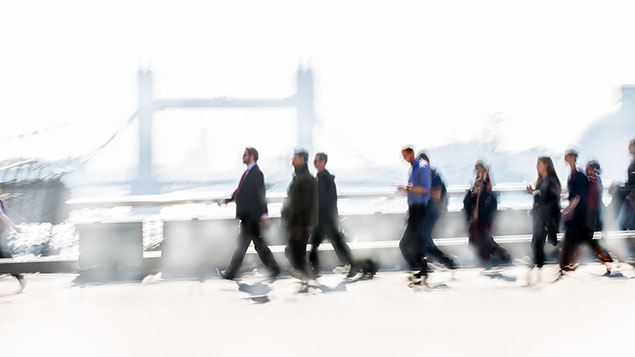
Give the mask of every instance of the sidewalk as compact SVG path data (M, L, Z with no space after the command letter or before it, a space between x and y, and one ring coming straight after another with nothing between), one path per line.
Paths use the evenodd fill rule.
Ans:
M214 278L202 281L180 279L176 276L148 276L141 282L75 285L76 274L27 274L28 284L24 293L11 294L18 284L9 276L0 277L0 332L3 356L336 356L347 355L384 356L410 354L432 356L549 356L561 355L592 356L607 354L630 355L635 309L635 271L629 264L621 264L610 277L604 277L602 264L584 264L554 284L556 265L548 265L543 270L543 283L525 288L527 268L512 266L492 271L473 268L457 270L453 280L448 270L431 273L428 287L409 288L407 271L379 272L373 280L346 281L343 274L326 274L308 286L287 275L270 284L259 272L247 273L239 283Z

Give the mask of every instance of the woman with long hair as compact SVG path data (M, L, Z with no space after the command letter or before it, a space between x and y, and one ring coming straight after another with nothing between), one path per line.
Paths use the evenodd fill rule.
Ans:
M553 246L557 245L557 235L560 219L560 201L561 185L551 158L547 156L542 156L538 158L536 167L538 176L533 188L530 184L526 187L526 191L533 195L533 205L532 209L533 227L532 243L533 263L530 268L527 279L527 283L531 285L531 272L534 267L538 267L538 273L536 282L540 282L540 270L544 264L545 258L544 248L546 237Z

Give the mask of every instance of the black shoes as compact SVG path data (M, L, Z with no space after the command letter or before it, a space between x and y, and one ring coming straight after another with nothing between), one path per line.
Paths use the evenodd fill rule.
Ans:
M414 276L416 279L420 279L424 277L427 277L427 270L425 269L423 269L417 273L414 274Z
M278 268L277 270L273 270L269 275L269 280L271 281L275 281L280 274L280 270Z
M217 273L219 276L220 277L227 280L233 280L235 279L235 275L228 270L226 269L221 269L223 270L217 269Z
M20 286L18 290L18 293L20 293L25 289L26 285L26 280L25 280L23 275L21 274L14 274L14 276L17 280Z
M356 266L360 269L361 269L365 277L371 278L375 275L379 268L379 263L371 259L364 259L356 262Z
M442 263L447 269L454 270L458 268L458 265L453 257L449 255L445 256L442 262Z
M231 280L236 280L237 276L227 269L217 269L217 273L222 279ZM269 276L269 280L274 281L280 274L281 273L279 269L277 269L270 272Z
M409 279L410 281L408 285L411 287L419 285L425 286L426 284L427 279L428 275L426 269L423 269L417 273L413 274Z
M347 278L351 278L355 277L360 270L359 268L353 265L351 265L350 269L346 277Z

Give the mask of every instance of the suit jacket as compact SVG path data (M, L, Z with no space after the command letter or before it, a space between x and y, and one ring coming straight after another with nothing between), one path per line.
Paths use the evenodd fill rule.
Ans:
M256 164L249 170L237 195L235 198L236 204L236 218L243 220L259 220L264 214L268 213L266 198L266 192L264 182L264 175ZM236 191L235 190L231 197L235 196ZM232 198L228 198L228 202L232 201Z

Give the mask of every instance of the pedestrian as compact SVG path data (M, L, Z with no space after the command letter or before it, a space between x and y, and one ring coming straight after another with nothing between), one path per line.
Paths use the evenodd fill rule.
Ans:
M338 258L341 262L350 266L347 278L353 278L360 270L365 274L374 275L376 268L372 268L373 262L369 260L361 262L357 262L353 259L351 251L339 226L339 217L337 203L337 190L335 182L335 176L330 173L326 168L328 157L326 153L320 152L315 155L314 161L314 165L318 172L316 175L318 191L318 223L311 235L311 249L309 258L311 263L314 276L320 276L320 266L318 250L321 243L325 236L329 239L334 250Z
M603 212L604 214L603 195L604 186L601 177L602 171L599 162L596 160L591 160L587 162L585 169L589 185L588 194L588 206L589 210L588 221L588 225L591 230L591 233L598 231L602 231L604 227Z
M4 200L2 196L2 191L0 188L0 258L11 258L12 256L7 241L8 240L9 228L16 233L20 233L23 231L7 216L4 204ZM19 288L18 292L22 292L26 285L26 281L22 273L11 273L12 276L16 278L19 284Z
M533 231L531 244L533 256L533 263L530 267L527 282L531 285L531 271L535 266L538 270L536 282L539 282L541 278L540 270L544 266L545 258L544 247L546 238L548 238L549 243L555 246L557 245L557 236L560 220L560 203L561 185L551 158L547 156L542 156L538 158L536 166L538 175L533 188L530 184L526 187L526 191L533 195L532 218L532 223Z
M408 213L407 223L401 239L399 245L402 255L407 262L411 270L419 270L419 272L413 274L412 279L415 284L425 284L428 274L428 268L424 250L421 241L421 235L424 221L426 214L426 207L430 197L430 193L431 179L429 166L423 159L416 157L414 148L410 146L405 146L401 151L404 160L410 164L410 169L407 186L397 186L398 191L407 193Z
M427 163L430 168L431 181L430 196L427 206L426 214L422 226L422 242L425 256L436 259L447 268L452 270L457 268L457 264L454 258L440 250L434 242L432 236L435 225L442 211L447 211L447 189L438 171L430 166L430 160L428 155L424 152L420 152L419 157Z
M619 190L617 193L622 202L619 209L618 222L620 230L635 230L635 139L629 140L629 152L632 158L627 170L627 182L623 189Z
M276 278L280 273L280 269L271 251L267 245L262 234L261 225L268 225L269 223L264 176L257 164L259 153L254 147L247 147L243 154L243 162L247 167L240 180L237 188L229 198L219 201L219 205L236 201L236 218L240 220L240 230L237 247L233 255L228 269L219 272L222 278L231 280L239 277L239 270L250 243L253 242L256 251L263 264L270 270L270 278Z
M292 164L294 168L294 175L291 183L288 189L287 196L283 203L282 212L282 220L288 232L288 242L285 249L285 253L297 275L300 279L305 281L310 279L314 276L309 270L307 263L306 250L310 233L317 223L318 209L317 184L315 179L311 174L308 167L308 152L303 149L297 149L293 155Z
M497 199L492 190L492 183L490 178L489 169L483 161L480 160L475 163L475 171L476 175L474 184L464 197L464 211L469 222L468 234L469 238L469 245L478 257L482 266L489 268L491 265L491 258L494 256L506 263L511 260L509 253L497 243L493 240L492 231L493 223L497 209Z
M569 179L567 184L569 205L562 210L562 218L565 223L565 229L564 242L561 250L559 266L559 278L563 276L566 271L574 270L576 266L575 261L575 253L577 249L581 244L585 243L589 245L597 257L602 261L606 268L606 274L609 275L611 271L611 266L610 264L613 260L608 252L600 246L597 240L593 240L593 234L589 224L589 209L588 205L589 185L589 181L582 171L576 167L578 152L574 149L568 149L565 153L565 162L569 165L570 171Z

